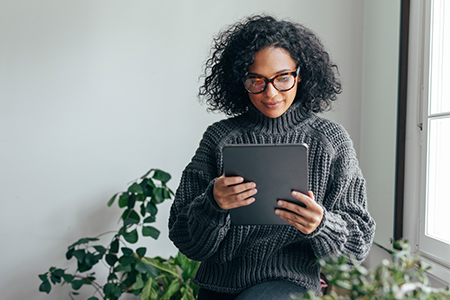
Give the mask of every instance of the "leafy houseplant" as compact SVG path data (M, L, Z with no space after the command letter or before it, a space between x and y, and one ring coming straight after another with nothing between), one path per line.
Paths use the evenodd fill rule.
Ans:
M191 282L198 267L199 262L191 261L180 253L175 257L167 259L159 257L151 258L145 257L147 249L143 246L134 250L127 245L137 243L139 239L138 228L142 235L157 239L160 233L158 229L148 224L155 222L158 210L157 205L172 197L174 193L168 188L167 183L171 178L170 174L158 169L152 169L130 185L127 191L117 193L109 200L107 205L111 206L117 198L118 204L124 211L121 217L122 225L118 231L108 233L114 235L107 246L96 244L104 234L94 237L82 238L68 247L66 254L67 260L76 259L77 267L75 273L69 273L60 268L52 267L45 273L38 276L42 282L39 287L39 291L50 293L53 284L70 284L73 290L69 295L71 299L78 295L78 290L84 286L93 286L93 294L88 300L110 299L117 300L125 293L140 295L140 300L161 299L195 299L199 288ZM100 262L104 262L109 270L105 285L99 283L92 268Z
M330 287L337 287L347 292L338 295L334 290L321 297L315 296L313 292L309 292L303 299L324 300L387 300L408 299L439 300L450 299L450 293L449 288L445 289L438 289L430 287L426 274L426 271L431 267L424 267L421 262L417 254L412 254L409 243L403 241L399 241L394 244L394 250L388 250L392 257L392 262L385 260L375 269L370 271L363 267L358 265L351 257L350 260L355 267L350 268L348 263L349 259L345 257L333 257L325 260L323 259L319 261L323 271L326 275L326 279Z

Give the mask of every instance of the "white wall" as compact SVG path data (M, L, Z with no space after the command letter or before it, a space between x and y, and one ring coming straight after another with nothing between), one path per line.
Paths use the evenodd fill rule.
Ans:
M181 171L190 159L206 126L223 116L207 114L196 98L202 66L207 56L213 35L226 25L248 14L267 12L301 22L316 31L323 39L339 67L344 85L344 91L335 110L325 115L343 124L352 136L358 152L360 147L363 47L364 2L359 0L210 1L160 1L2 0L0 6L0 197L1 204L0 263L2 274L0 285L1 299L68 299L68 287L56 288L49 296L38 292L38 274L45 272L51 266L70 267L74 262L67 262L64 257L67 246L81 237L94 236L118 226L119 210L115 207L105 209L107 200L116 192L125 189L128 183L153 167L161 168L173 174L172 189L176 189ZM162 232L158 241L147 239L141 244L151 249L149 255L173 256L177 251L166 237L169 202L160 208L157 225Z
M360 161L362 170L367 182L367 191L369 199L369 209L377 224L375 241L387 248L391 247L390 241L393 239L395 195L396 133L397 123L398 83L400 20L400 0L380 0L374 1L366 0L364 10L364 41L363 86L361 120L361 136Z

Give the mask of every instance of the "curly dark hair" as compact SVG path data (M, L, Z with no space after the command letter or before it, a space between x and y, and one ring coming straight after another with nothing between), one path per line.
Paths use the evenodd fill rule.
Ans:
M331 101L336 100L337 94L341 93L341 84L339 79L337 66L333 64L321 41L312 31L300 24L282 20L278 21L274 17L262 15L255 15L247 18L230 26L226 31L221 31L214 40L214 45L211 51L211 56L206 62L204 78L204 83L199 90L199 98L206 102L209 111L222 112L229 116L235 116L246 112L251 103L242 82L242 78L247 71L247 67L254 62L254 53L267 47L280 47L285 49L300 68L300 76L301 80L297 86L297 91L295 101L300 101L305 112L323 112L331 107Z

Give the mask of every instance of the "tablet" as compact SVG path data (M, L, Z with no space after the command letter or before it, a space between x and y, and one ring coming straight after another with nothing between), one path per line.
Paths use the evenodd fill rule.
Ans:
M230 210L231 222L235 225L290 225L273 212L277 208L281 208L276 205L278 200L283 200L305 205L290 195L293 190L308 194L308 166L307 155L308 149L306 144L247 144L245 145L226 145L223 149L223 159L225 176L242 176L245 182L255 182L258 191L252 204Z

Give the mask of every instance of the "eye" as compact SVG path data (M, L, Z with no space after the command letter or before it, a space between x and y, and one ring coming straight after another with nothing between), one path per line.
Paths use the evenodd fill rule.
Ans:
M276 81L281 83L286 82L288 82L292 80L292 75L284 74L283 75L277 76L275 79Z
M251 77L250 79L252 83L252 84L257 85L264 83L264 79L259 77Z

